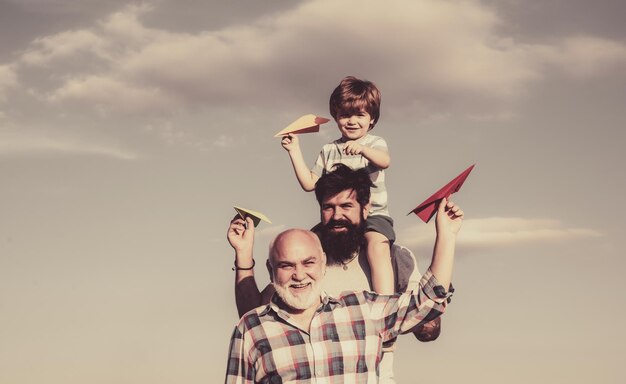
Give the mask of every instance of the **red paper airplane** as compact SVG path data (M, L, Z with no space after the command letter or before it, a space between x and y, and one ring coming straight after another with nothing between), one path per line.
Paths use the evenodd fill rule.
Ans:
M445 196L446 200L452 194L458 192L469 174L475 166L472 165L451 181L423 202L410 212L407 214L414 213L426 223L430 220L437 210L438 204Z

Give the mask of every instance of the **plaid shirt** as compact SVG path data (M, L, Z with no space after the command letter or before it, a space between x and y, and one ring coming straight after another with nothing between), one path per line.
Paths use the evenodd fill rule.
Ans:
M336 299L324 294L322 301L311 322L309 332L300 328L290 317L287 312L279 308L276 294L271 303L246 313L240 320L232 335L225 383L378 383L378 367L382 352L382 343L410 330L416 325L432 320L444 312L450 293L446 293L429 270L422 277L419 291L389 296L379 295L372 292L344 292Z

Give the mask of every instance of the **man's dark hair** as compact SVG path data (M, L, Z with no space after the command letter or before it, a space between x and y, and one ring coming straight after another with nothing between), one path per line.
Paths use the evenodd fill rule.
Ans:
M315 194L317 200L321 207L323 201L328 197L333 196L345 190L354 190L356 193L356 200L362 207L369 203L370 199L370 188L374 186L370 178L369 174L365 168L354 170L344 164L338 163L333 167L332 171L321 176L315 184Z

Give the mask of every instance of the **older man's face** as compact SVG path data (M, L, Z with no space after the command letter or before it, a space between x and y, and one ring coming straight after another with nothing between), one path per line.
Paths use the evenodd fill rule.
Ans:
M362 207L356 199L356 192L353 190L345 190L335 195L328 197L322 202L321 209L321 220L323 225L331 232L337 233L342 232L347 232L350 224L357 226L361 224L361 220L367 216L369 206Z
M273 284L277 293L288 306L297 311L305 310L320 303L321 282L325 273L325 265L326 261L319 242L313 233L294 232L287 233L275 246L275 251L272 258L272 266Z

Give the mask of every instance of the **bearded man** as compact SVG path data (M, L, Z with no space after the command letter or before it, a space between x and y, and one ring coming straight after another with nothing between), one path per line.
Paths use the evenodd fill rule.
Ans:
M399 335L441 315L446 309L451 293L446 287L450 286L456 238L465 214L458 206L444 198L439 205L436 222L437 236L431 264L416 288L403 294L381 295L366 291L346 291L335 297L328 295L321 289L326 275L326 258L318 237L310 231L293 229L280 233L272 243L268 260L268 266L275 291L269 303L245 313L235 328L231 339L225 383L265 383L350 382L379 383L382 343L392 340ZM231 224L228 234L229 241L238 254L252 249L253 238L245 235L247 230ZM253 224L248 217L249 228L253 231Z
M345 291L372 291L371 273L364 245L365 218L369 215L371 180L366 170L354 170L342 164L338 164L333 171L325 174L316 183L315 194L320 207L321 222L313 230L319 237L327 259L326 275L322 289L331 296L336 296ZM240 316L252 309L269 303L276 287L270 284L260 293L254 280L252 249L239 249L230 241L238 236L249 238L254 238L254 227L240 218L236 217L229 228L229 240L236 251L236 277L235 294L238 311ZM421 277L415 258L407 248L394 244L390 246L396 292L404 292L417 288ZM379 382L389 384L395 383L393 376L393 351L394 339L384 344L380 371ZM421 341L430 341L436 339L440 332L440 317L430 321L424 322L415 328L414 335Z

